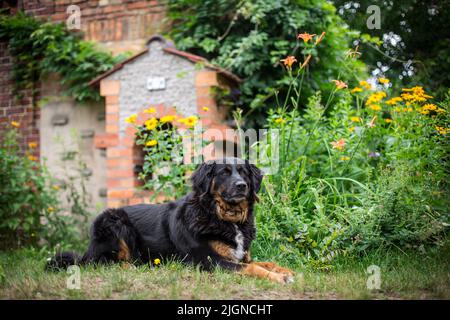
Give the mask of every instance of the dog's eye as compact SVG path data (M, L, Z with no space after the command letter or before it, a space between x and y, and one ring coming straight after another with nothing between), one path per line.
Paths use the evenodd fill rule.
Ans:
M228 168L226 168L222 170L221 174L224 175L230 175L231 174L231 170Z

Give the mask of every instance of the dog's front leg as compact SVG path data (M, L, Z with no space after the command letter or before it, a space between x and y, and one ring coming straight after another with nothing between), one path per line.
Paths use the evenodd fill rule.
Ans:
M252 263L265 269L271 272L279 273L294 277L295 273L292 271L286 268L284 268L272 262L256 262L252 261L250 250L246 252L246 253L243 260L244 263L248 264Z
M293 282L293 276L290 274L279 273L274 271L271 271L261 266L257 263L242 264L242 268L238 272L244 275L251 276L264 279L268 279L275 282L283 284L289 283Z

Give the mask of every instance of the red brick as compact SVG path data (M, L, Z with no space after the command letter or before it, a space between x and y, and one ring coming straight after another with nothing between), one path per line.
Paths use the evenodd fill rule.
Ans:
M100 95L105 96L114 95L118 95L120 91L120 81L118 80L109 80L103 79L105 80L100 81Z
M196 80L196 86L200 87L205 86L218 86L217 73L218 72L212 71L200 71L196 73L196 77L195 82Z
M105 128L106 132L109 133L118 133L119 131L119 126L116 124L107 124Z
M128 4L128 9L138 9L147 8L149 4L147 1L140 1L136 2Z
M106 113L109 114L118 113L119 111L119 105L117 104L107 104L106 107Z
M117 95L108 95L110 96L106 96L105 101L106 105L111 105L118 104L119 102L119 96Z
M107 156L108 158L127 157L131 158L133 156L133 152L131 148L122 149L116 148L108 148L107 151Z
M209 86L204 86L200 87L196 87L196 93L197 97L201 97L208 96L206 97L212 96L211 87Z
M107 113L106 116L106 123L109 124L117 124L119 120L119 116L118 113Z
M94 137L94 144L96 148L109 148L115 146L117 146L119 141L118 136L117 134L106 133L104 134L99 134Z
M132 189L125 189L123 190L108 190L108 198L123 199L128 199L134 196L134 190Z
M198 97L197 100L197 105L198 109L202 109L203 107L214 108L216 107L216 103L215 99L214 99L210 97Z
M128 168L128 169L133 167L133 163L131 158L129 157L127 158L110 158L106 160L106 165L108 169L120 168L120 167L124 168Z

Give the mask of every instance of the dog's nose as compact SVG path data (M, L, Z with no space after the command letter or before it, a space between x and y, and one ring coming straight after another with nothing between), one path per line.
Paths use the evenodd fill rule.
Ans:
M240 191L245 191L247 187L247 184L243 181L237 181L235 185L237 190Z

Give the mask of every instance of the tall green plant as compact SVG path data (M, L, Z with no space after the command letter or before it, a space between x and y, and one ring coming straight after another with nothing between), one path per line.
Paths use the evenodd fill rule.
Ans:
M278 145L280 153L279 172L266 177L263 184L265 188L258 213L258 240L255 244L255 254L262 258L277 255L295 262L306 260L318 268L330 268L335 257L352 252L362 252L391 246L423 248L428 244L441 244L450 225L447 177L449 117L449 96L445 101L437 102L421 87L403 88L399 96L392 92L389 79L380 78L374 87L364 81L354 82L354 87L338 78L333 80L334 88L323 103L319 93L309 97L307 108L301 113L296 106L301 90L295 90L294 82L299 82L300 88L304 69L292 63L297 57L291 56L284 59L290 81L287 85L290 94L286 99L278 101L277 107L269 111L268 129L277 129L280 134ZM350 53L343 59L350 62L357 58L358 54ZM272 150L270 144L274 141L263 141L270 145L260 150Z

